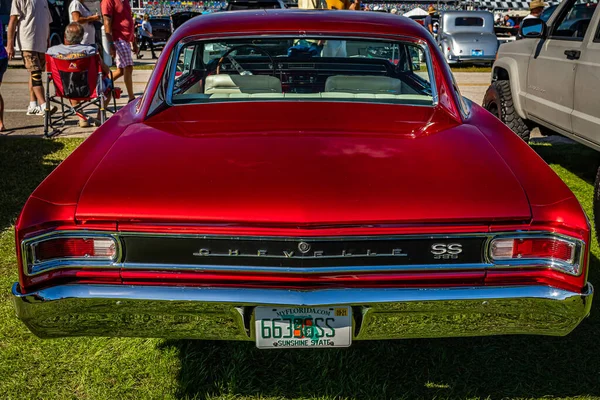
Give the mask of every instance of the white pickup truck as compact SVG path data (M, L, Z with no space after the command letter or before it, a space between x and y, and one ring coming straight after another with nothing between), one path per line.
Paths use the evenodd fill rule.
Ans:
M498 117L525 141L529 140L530 130L537 126L544 134L558 133L600 151L600 10L597 1L564 0L553 13L546 24L540 19L534 18L526 19L521 23L520 32L522 39L501 45L492 70L492 83L484 96L483 106ZM594 204L596 226L600 228L600 168L596 177Z

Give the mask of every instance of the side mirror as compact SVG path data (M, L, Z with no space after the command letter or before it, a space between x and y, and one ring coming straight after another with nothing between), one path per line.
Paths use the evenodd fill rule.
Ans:
M520 25L519 33L522 38L540 38L545 36L547 27L544 21L538 18L527 18L522 21Z

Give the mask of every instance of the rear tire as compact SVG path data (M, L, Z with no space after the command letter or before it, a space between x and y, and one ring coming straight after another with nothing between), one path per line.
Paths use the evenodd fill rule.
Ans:
M509 80L499 80L492 83L485 94L483 106L511 129L515 133L527 143L530 137L530 130L523 119L517 113L514 106Z

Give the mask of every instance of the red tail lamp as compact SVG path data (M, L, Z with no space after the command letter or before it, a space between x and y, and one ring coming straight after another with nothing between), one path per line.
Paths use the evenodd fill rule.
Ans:
M544 237L534 238L499 238L492 241L490 247L490 256L492 260L501 264L504 261L513 262L517 264L521 261L534 260L542 260L550 263L551 267L575 275L579 274L579 267L577 256L580 253L577 242L557 237Z
M99 237L58 237L45 240L32 244L30 248L30 261L29 266L30 272L34 273L38 270L45 269L40 265L55 260L80 259L88 261L114 261L117 256L117 244L115 239L109 236L103 236Z

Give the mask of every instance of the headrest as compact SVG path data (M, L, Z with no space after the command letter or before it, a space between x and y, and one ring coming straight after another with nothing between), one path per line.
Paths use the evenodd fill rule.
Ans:
M206 78L205 83L205 94L230 93L282 93L282 88L281 81L276 77L261 75L234 75L221 74L217 75L211 75Z

